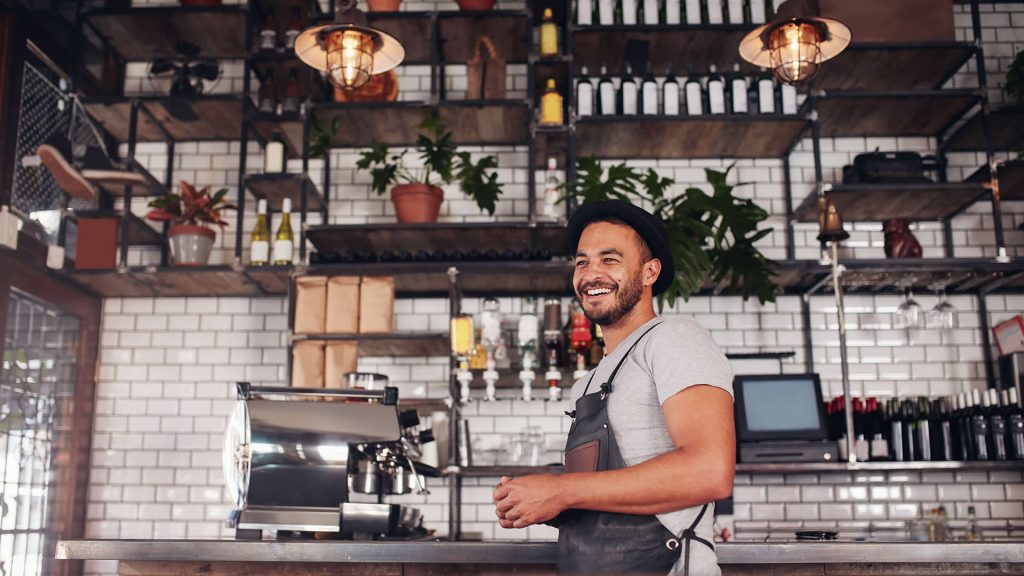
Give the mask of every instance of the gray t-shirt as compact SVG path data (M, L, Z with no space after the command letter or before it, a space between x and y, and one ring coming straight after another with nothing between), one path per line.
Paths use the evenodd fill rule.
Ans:
M594 376L588 393L596 393L626 352L649 327L661 323L643 338L626 359L615 378L608 401L609 420L624 461L630 467L675 449L665 421L662 406L666 400L690 386L704 384L721 388L732 394L732 369L708 331L691 318L675 317L670 319L654 318L637 329L594 369L574 384L571 396L573 404L582 395L588 381ZM721 574L715 553L700 542L691 542L690 576L717 576ZM702 507L698 506L658 515L659 520L673 533L678 535L693 523ZM696 529L697 536L713 543L713 516L714 508L712 503ZM681 559L669 574L683 575Z

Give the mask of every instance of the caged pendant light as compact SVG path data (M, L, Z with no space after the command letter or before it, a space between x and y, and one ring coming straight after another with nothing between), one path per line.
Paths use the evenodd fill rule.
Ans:
M325 73L331 84L346 90L354 90L364 85L372 75L383 73L399 65L405 57L405 51L400 42L390 35L369 26L364 13L356 7L357 0L338 0L334 22L312 26L302 31L295 41L295 54L306 64Z
M741 57L755 66L772 69L775 76L782 82L793 85L805 83L815 76L821 64L841 53L850 44L851 32L846 25L834 19L802 14L807 11L806 4L797 0L790 0L781 4L775 20L757 28L746 35L740 43L739 52Z

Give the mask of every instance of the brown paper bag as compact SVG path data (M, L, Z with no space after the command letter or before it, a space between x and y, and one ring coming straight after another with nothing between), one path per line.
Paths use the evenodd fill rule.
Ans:
M364 276L361 281L360 290L359 313L359 333L393 333L394 282L394 278L389 276L383 277Z
M346 373L357 371L358 359L358 345L356 341L339 341L326 343L325 389L340 389L347 388L344 377Z
M325 324L327 289L327 277L321 276L302 276L295 279L296 292L294 326L292 331L296 334L324 334Z
M481 35L477 41L473 57L467 61L467 93L466 98L470 100L491 99L504 99L506 95L506 62L504 58L500 57L492 40L486 35Z
M360 276L337 276L328 278L327 289L326 320L325 325L327 333L338 334L357 333L359 324Z
M294 344L292 350L292 373L291 386L299 388L324 388L325 351L323 342L313 341L299 341Z

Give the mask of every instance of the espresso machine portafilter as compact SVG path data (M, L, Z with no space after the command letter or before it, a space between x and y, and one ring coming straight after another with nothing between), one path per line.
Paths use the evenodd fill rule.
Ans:
M429 432L419 432L416 411L398 413L397 388L387 387L383 390L318 389L255 387L239 382L237 404L231 416L225 438L223 474L236 509L228 523L236 529L237 538L261 538L264 532L333 532L349 538L412 537L423 534L421 513L411 507L384 503L385 496L395 494L426 493L424 476L439 476L438 470L415 461L420 455L419 444L433 439Z

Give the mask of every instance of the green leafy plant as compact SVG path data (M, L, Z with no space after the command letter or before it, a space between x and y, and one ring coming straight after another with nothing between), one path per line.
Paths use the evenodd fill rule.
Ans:
M605 170L599 161L591 157L578 160L576 182L566 186L569 195L581 198L583 202L619 199L645 206L665 224L677 274L667 291L659 299L659 306L667 301L671 307L679 296L686 300L709 280L715 285L716 293L725 290L743 295L744 300L755 295L761 303L774 301L777 289L771 277L773 263L756 248L755 243L772 232L772 228L758 228L769 214L751 200L736 197L727 179L733 164L723 172L705 168L707 180L711 188L711 195L696 187L688 188L678 195L667 194L675 181L661 176L651 169L641 172L624 164L616 164Z
M312 129L307 142L307 148L309 156L313 158L324 158L329 152L332 142L340 127L342 118L339 116L334 117L329 124L325 124L316 114L313 114L311 120Z
M363 152L356 166L361 170L369 170L372 178L372 189L381 196L393 185L399 183L421 183L431 186L458 183L462 192L473 199L481 209L493 216L497 200L502 191L502 186L493 170L498 165L495 157L489 154L474 163L469 152L459 152L450 133L439 118L432 116L422 122L415 146L424 167L419 170L409 170L403 162L408 150L393 155L388 146L378 143L373 144L370 150Z
M1016 56L1007 71L1005 89L1008 96L1016 103L1024 103L1024 51L1020 51Z
M224 211L237 209L234 205L228 204L226 200L227 188L221 188L211 196L209 186L197 191L193 185L185 181L180 182L180 194L170 193L152 200L148 205L150 209L146 215L148 219L156 221L169 221L175 224L183 224L196 225L200 223L207 223L219 225L223 229L228 223L221 217Z

